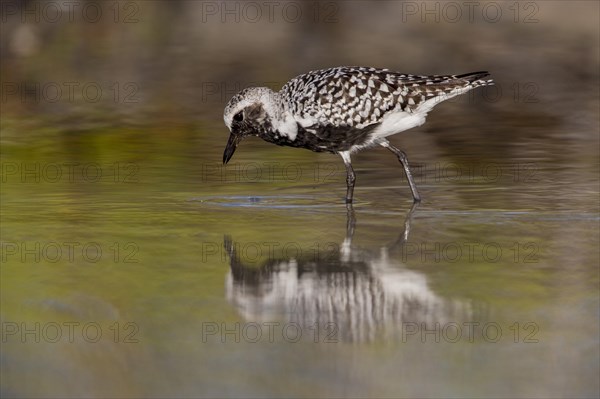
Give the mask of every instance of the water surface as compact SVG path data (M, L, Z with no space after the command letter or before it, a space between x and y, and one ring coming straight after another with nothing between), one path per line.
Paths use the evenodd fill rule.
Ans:
M561 151L583 154L567 163L557 163L550 156L556 143L529 145L509 162L500 159L456 158L432 153L426 133L404 136L425 202L411 210L410 191L394 156L381 148L356 156L357 186L354 213L349 213L342 201L345 192L343 163L334 156L277 148L255 141L244 143L226 170L217 163L226 135L215 128L213 141L187 139L181 131L165 137L153 132L123 131L61 132L35 140L23 139L16 131L4 137L2 207L3 391L16 396L79 396L91 392L108 396L165 396L175 391L184 396L447 396L578 395L593 394L598 368L598 268L597 166L590 165L584 148L560 145ZM35 382L20 384L35 375Z

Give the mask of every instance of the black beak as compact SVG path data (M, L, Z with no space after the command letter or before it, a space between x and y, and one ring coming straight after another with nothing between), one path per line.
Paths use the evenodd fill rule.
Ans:
M223 156L223 164L227 164L233 155L242 137L239 135L232 133L231 133L228 140Z

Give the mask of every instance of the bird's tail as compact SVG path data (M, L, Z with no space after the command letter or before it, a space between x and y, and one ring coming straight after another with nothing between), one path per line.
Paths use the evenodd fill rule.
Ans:
M474 72L458 75L453 76L453 78L463 80L470 83L470 86L475 87L493 85L494 81L491 79L483 79L491 75L486 71L477 71L479 72Z

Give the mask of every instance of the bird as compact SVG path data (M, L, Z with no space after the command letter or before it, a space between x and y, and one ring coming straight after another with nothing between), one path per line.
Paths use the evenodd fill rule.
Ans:
M486 79L490 74L486 70L456 75L411 75L377 67L341 66L311 71L291 79L277 92L265 87L248 87L234 95L225 106L223 118L230 134L223 155L223 165L227 164L241 141L248 136L257 136L266 141L281 146L303 148L316 152L326 152L340 155L346 167L346 204L352 204L356 177L351 160L352 155L362 150L378 146L386 148L396 156L402 165L415 203L422 201L411 172L406 154L389 142L388 137L423 124L429 111L439 103L478 87L493 85L493 79Z

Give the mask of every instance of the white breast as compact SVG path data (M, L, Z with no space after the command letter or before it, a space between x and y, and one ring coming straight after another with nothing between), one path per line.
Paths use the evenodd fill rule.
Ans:
M298 133L298 129L296 121L292 115L288 112L285 112L281 120L275 120L273 123L273 128L279 132L283 136L287 137L289 140L294 141L296 138Z

